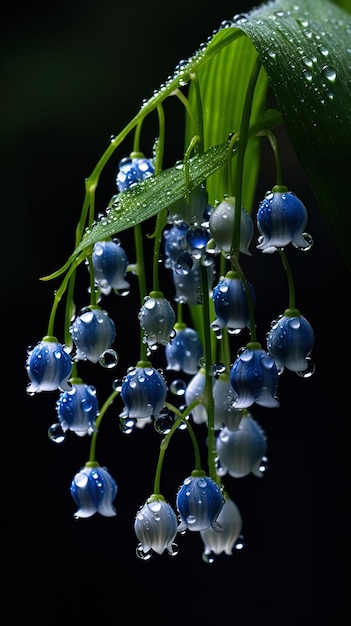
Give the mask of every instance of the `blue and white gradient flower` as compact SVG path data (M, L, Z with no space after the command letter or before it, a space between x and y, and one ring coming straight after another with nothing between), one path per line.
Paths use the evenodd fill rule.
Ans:
M174 327L176 334L172 342L166 345L165 351L165 355L167 362L167 370L181 371L187 374L196 374L198 370L200 360L203 355L203 349L201 341L197 331L189 327L185 323L177 322Z
M191 306L197 305L202 303L201 278L201 268L199 259L193 259L191 267L188 271L180 271L175 267L172 272L173 281L176 293L175 292L174 300L182 304L187 304ZM214 278L214 267L212 263L206 266L209 294L211 295L212 286Z
M126 254L119 242L112 241L104 241L96 242L93 249L92 260L95 281L100 290L104 295L108 295L113 290L119 294L129 293L130 288L130 284L124 279L127 272L128 264L128 259Z
M175 313L172 306L169 301L165 299L162 291L152 291L149 295L144 298L144 302L139 312L138 316L142 330L144 331L144 336L143 341L147 344L150 349L154 349L161 345L165 346L174 338L175 334L174 326L176 319Z
M68 381L70 377L73 364L67 347L58 342L57 338L53 336L46 336L33 348L28 348L27 353L26 368L27 374L31 382L27 386L27 393L31 395L37 393L44 391L67 390L71 389L71 385Z
M165 268L173 269L180 255L188 250L189 246L186 237L189 227L185 222L178 225L174 225L170 228L165 229L163 232L165 260Z
M274 360L269 353L263 350L260 343L250 342L240 353L233 364L230 370L230 381L237 396L234 406L242 409L250 407L254 403L265 407L272 408L279 406L279 401L276 396L278 387L278 371Z
M171 555L176 555L178 552L178 546L174 543L174 539L177 533L178 525L177 515L161 494L153 494L147 499L145 503L139 510L136 515L134 526L135 533L140 543L137 548L137 555L144 560L152 555L152 551L160 555L166 550Z
M195 224L201 225L206 219L207 212L209 211L208 196L206 188L202 184L191 191L189 198L183 198L169 206L169 222L177 226L183 222L189 226Z
M102 356L104 352L110 349L116 335L114 323L106 311L97 306L90 306L83 309L80 314L74 321L69 330L73 341L76 347L76 351L75 360L88 360L96 364Z
M239 510L234 501L225 494L225 502L218 516L217 520L222 528L221 532L214 531L211 527L200 532L204 545L203 561L212 562L214 555L218 555L224 552L228 556L232 555L237 541L241 533L242 527L242 518Z
M302 372L311 366L308 357L312 350L314 343L314 332L309 322L301 315L299 310L295 309L287 309L284 313L273 325L267 336L267 347L268 351L275 361L279 371L282 372L284 368L296 372Z
M119 417L124 418L139 419L148 418L152 416L156 419L160 417L164 408L168 388L163 376L159 371L152 367L151 363L147 361L139 361L135 367L131 367L123 378L121 388L121 397L125 405L124 410L120 413Z
M87 434L92 434L96 429L95 423L98 412L98 402L95 387L86 384L78 378L69 379L73 387L68 391L62 392L59 397L56 403L56 409L59 421L63 432L70 430L74 432L79 436L83 436Z
M132 153L130 157L123 158L119 163L119 168L116 179L117 191L122 192L128 189L135 184L153 175L155 170L153 160L147 158L141 153Z
M188 384L185 391L185 401L187 406L191 405L196 399L199 403L191 409L191 413L192 419L196 424L207 423L208 416L205 404L206 370L202 366L192 378Z
M209 219L209 229L212 237L215 242L217 250L229 255L232 245L235 216L235 198L230 196L214 207ZM251 255L249 248L254 232L254 227L252 219L246 211L242 207L240 219L240 252L247 255Z
M296 247L303 249L309 248L311 245L309 238L304 236L304 230L306 226L308 217L306 208L293 192L290 192L287 187L281 186L275 186L271 191L267 193L264 199L260 202L257 214L257 226L261 236L257 248L265 252L271 253L276 251L277 248L283 248L291 243Z
M228 473L235 478L243 477L251 473L258 477L262 477L264 473L265 469L267 445L266 437L262 429L249 413L243 416L236 430L230 430L226 427L220 430L216 438L216 448L219 460L218 475L224 475Z
M218 430L226 426L231 430L235 430L237 429L242 417L243 411L234 407L237 396L230 382L229 374L224 371L218 378L214 380L212 391L212 393L214 404L214 428Z
M98 463L94 462L88 462L73 478L70 489L71 495L79 508L74 514L75 519L92 517L96 513L106 517L111 517L116 515L116 510L113 505L117 492L117 483L109 473L106 468L100 467Z
M184 480L183 485L179 488L176 499L176 504L180 519L180 523L178 527L178 532L183 532L187 529L191 531L200 531L212 528L219 533L222 529L217 519L224 503L224 497L222 491L218 485L201 470L194 470L191 475Z
M246 292L244 285L237 272L233 271L228 271L225 277L221 278L217 285L214 287L212 296L214 304L214 310L217 318L211 323L211 327L214 332L220 333L222 328L226 327L229 332L238 332L242 329L249 326L249 310ZM253 286L248 281L248 287L253 308L255 306L256 298Z

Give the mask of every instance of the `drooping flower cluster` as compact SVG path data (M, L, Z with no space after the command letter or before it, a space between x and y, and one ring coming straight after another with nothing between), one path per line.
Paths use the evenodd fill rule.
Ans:
M310 324L296 307L292 274L286 250L289 245L304 250L311 248L312 238L305 231L308 211L295 194L282 185L275 185L259 204L255 219L228 193L210 203L205 182L184 188L183 197L169 203L157 216L153 236L152 285L149 289L141 236L140 220L129 217L130 206L147 207L140 190L146 189L148 202L159 169L155 161L136 151L120 161L115 182L117 189L106 212L107 233L79 249L67 277L67 320L63 335L67 343L60 343L53 332L57 301L54 305L47 333L27 354L28 394L32 396L41 392L57 392L56 405L57 422L49 427L49 436L56 443L63 443L71 431L81 437L91 437L90 460L73 475L69 492L77 508L73 514L75 518L88 518L98 513L104 517L116 517L115 499L118 491L116 479L95 460L95 447L102 419L110 405L115 404L121 433L130 434L153 423L156 437L162 436L153 492L137 510L134 522L138 556L145 561L154 553L177 555L183 532L199 533L203 543L203 560L211 564L221 553L228 555L244 547L241 512L231 496L236 480L251 474L262 479L268 467L266 434L254 416L255 405L268 409L278 409L279 378L287 370L307 379L315 370L311 357L315 335ZM257 302L254 270L249 281L241 266L240 255L245 255L249 267L262 252L276 253L287 271L289 302L279 304L279 314L268 330L257 328L256 321ZM194 468L181 468L181 452L179 456L179 490L164 497L160 489L163 458L176 430L191 439L194 451ZM123 323L128 330L128 368L119 371L111 385L111 395L102 403L97 388L80 377L79 369L82 365L105 370L118 368L120 358L113 344L122 349ZM130 271L139 281L140 306L131 307L127 322L111 315L109 306L113 298L128 298L133 283L127 280ZM129 219L135 236L135 260L131 265L120 238L112 232L110 211L122 216L124 231ZM76 313L73 276L77 279L79 262L84 258L90 278L89 301ZM206 447L208 463L206 472L201 465L200 444ZM102 220L88 223L87 237L102 224ZM125 198L127 209L120 211L121 196ZM259 234L253 250L255 224ZM259 332L265 339L265 344L259 341ZM186 169L185 162L175 168Z

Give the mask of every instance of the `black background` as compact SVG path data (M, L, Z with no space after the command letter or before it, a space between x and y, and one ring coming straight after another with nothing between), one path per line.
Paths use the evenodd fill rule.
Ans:
M202 543L198 535L180 537L181 553L173 559L165 555L142 562L135 557L136 538L132 527L136 510L152 491L159 440L151 425L127 438L118 431L119 406L106 415L98 440L99 460L115 477L119 487L116 517L74 521L75 505L69 494L70 480L87 459L88 442L72 434L61 447L48 440L47 429L55 420L55 394L40 394L31 399L26 393L25 350L44 336L56 284L39 282L39 277L58 269L73 249L74 233L84 195L84 182L109 143L110 136L118 133L173 70L179 61L190 56L223 20L252 7L249 2L180 2L176 4L73 1L44 6L40 3L12 3L2 21L1 60L1 201L3 221L2 258L3 369L5 373L3 418L3 565L11 624L22 615L39 623L79 625L93 619L102 624L150 620L158 623L211 624L229 620L238 624L335 626L346 623L344 559L346 532L346 478L349 474L347 424L349 410L346 353L348 346L348 313L344 299L349 289L349 274L321 217L312 192L304 178L284 131L279 131L286 184L302 198L309 211L308 229L316 242L308 255L289 250L297 287L297 305L313 326L317 337L313 354L317 372L305 381L286 371L280 382L280 409L271 410L254 407L252 413L267 433L269 469L262 481L252 476L228 483L228 489L242 513L246 549L231 556L220 555L212 566L201 562ZM256 291L260 340L286 301L286 281L276 255L257 255L257 263L247 261ZM118 321L116 346L122 357L117 371L90 381L109 394L111 381L137 360L138 331L130 322L129 301L116 298L111 306ZM192 466L191 445L180 448L180 434L165 457L165 491L169 501ZM174 113L178 108L170 101L167 120L168 166L182 156L181 123ZM127 142L106 168L97 197L97 209L103 211L114 190L114 177L119 161L133 147ZM259 200L274 180L273 157L266 151L257 193ZM145 153L151 148L156 130L145 131ZM132 240L125 240L126 249L132 258Z

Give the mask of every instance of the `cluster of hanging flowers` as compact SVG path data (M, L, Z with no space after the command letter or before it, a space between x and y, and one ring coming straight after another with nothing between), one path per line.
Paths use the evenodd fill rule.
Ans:
M314 343L314 332L309 322L296 306L293 276L286 249L290 247L305 250L312 246L312 237L306 233L307 211L301 200L278 179L259 204L253 217L236 202L236 196L223 191L223 197L210 204L205 181L186 191L183 198L169 204L154 228L153 289L147 289L140 224L131 225L135 232L135 258L131 264L123 245L123 234L111 234L78 251L71 268L56 295L46 335L27 353L28 395L54 391L57 421L48 428L49 436L56 444L64 442L69 433L91 438L90 455L84 466L75 468L70 486L74 518L80 519L99 514L108 518L116 515L118 488L116 478L97 462L95 452L99 430L110 405L117 407L119 429L125 436L154 424L155 437L162 437L154 484L136 505L134 524L137 556L146 561L155 553L177 555L183 532L199 533L203 543L203 559L210 564L221 554L230 555L244 546L243 521L234 497L235 481L250 474L262 478L267 469L267 437L254 415L256 404L271 411L279 407L279 379L288 370L306 379L315 371L311 356ZM240 254L253 259L263 253L275 254L286 270L289 300L282 304L270 326L259 337L255 319L257 303L254 281L247 278L240 265ZM139 354L132 356L129 367L114 377L110 396L103 402L96 387L80 376L80 363L90 364L91 368L118 370L119 356L114 344L122 346L121 321L108 312L113 298L128 298L131 288L129 273L138 276L141 300L139 310L130 310L128 326L139 339ZM156 157L150 158L136 150L120 161L116 177L116 189L105 217L88 224L87 234L94 232L94 225L104 222L109 225L109 211L118 210L118 202L124 193L133 201L133 194L144 182L155 180L160 169ZM179 461L179 488L177 494L167 493L167 479L162 470L163 459L176 431L191 439L194 451L194 466L182 469ZM84 306L76 313L72 289L67 289L71 277L73 286L79 262L85 259L90 282ZM54 333L55 312L66 289L69 321L60 341ZM199 447L205 424L207 433L208 467L202 468ZM160 258L167 280L160 286ZM82 227L78 247L85 235Z

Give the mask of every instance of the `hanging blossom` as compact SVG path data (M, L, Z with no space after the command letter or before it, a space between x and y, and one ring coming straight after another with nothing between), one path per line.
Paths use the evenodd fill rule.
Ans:
M116 335L115 324L106 311L97 306L88 306L83 309L75 319L69 330L73 341L76 347L76 360L88 360L96 364L103 356L106 351L110 349ZM116 354L112 350L110 355L114 354L116 359Z
M208 194L205 186L202 184L190 191L189 197L180 199L171 205L168 210L168 221L178 227L183 221L188 227L191 225L200 225L207 220L208 214L212 208L208 202Z
M207 410L205 404L206 371L204 367L200 367L196 374L192 378L188 384L185 391L185 401L188 406L198 399L198 404L192 408L191 415L193 420L196 424L207 423Z
M276 396L278 385L278 371L274 360L266 351L262 349L261 344L254 342L246 344L248 345L241 351L232 366L230 372L230 381L237 396L234 405L237 408L248 408L254 403L266 407L271 408L279 406L279 401Z
M309 359L314 343L314 332L312 327L308 321L301 315L299 309L287 309L281 317L273 323L271 329L267 335L267 350L274 359L279 371L283 371L284 368L296 372L303 372L308 369L310 373L313 368Z
M167 344L165 350L165 355L167 363L167 370L181 371L187 374L195 374L198 370L200 360L203 355L203 348L198 332L189 327L185 323L177 322L174 327L176 334L172 342Z
M177 533L178 523L176 514L170 505L165 500L163 496L159 494L153 494L147 499L145 503L137 512L134 524L135 533L140 543L137 548L137 555L144 560L148 558L155 552L160 555L166 550L172 557L178 553L178 546L174 543L174 539Z
M224 499L223 494L219 486L201 470L194 470L191 475L184 480L183 485L179 488L176 499L176 504L180 519L180 523L178 527L178 532L183 532L187 529L191 531L198 531L205 530L211 527L216 531L220 532L222 528L218 522L217 519L224 503Z
M128 189L137 183L153 175L155 170L153 160L145 158L142 153L132 153L130 157L123 158L119 163L119 167L116 179L117 191L122 192Z
M144 302L139 312L138 316L142 330L144 331L144 336L143 341L147 344L150 349L154 349L161 345L165 346L174 338L175 334L174 326L176 319L175 313L169 301L165 299L163 293L159 291L152 291L149 295L144 298Z
M31 381L27 387L27 391L30 395L44 391L67 390L71 389L71 385L68 381L72 371L73 364L67 347L58 342L57 338L53 336L46 336L33 348L28 348L27 352L26 369L28 377Z
M161 416L165 406L165 401L168 389L164 378L160 371L156 370L149 361L139 361L135 367L131 367L123 378L121 388L121 397L125 405L124 409L120 414L120 418L140 419L153 417L157 419Z
M98 414L98 402L96 394L96 389L94 386L85 384L81 379L73 378L70 381L72 385L71 389L61 393L56 403L56 409L59 421L63 432L69 430L75 432L79 437L96 431L95 421Z
M74 514L75 519L92 517L96 513L106 517L116 516L116 509L112 506L118 490L116 482L106 469L101 467L95 462L88 462L73 478L70 489L71 495L79 508Z
M213 384L212 393L214 404L214 429L220 429L225 426L230 430L236 430L238 427L242 418L243 413L242 409L235 408L235 403L237 396L230 382L230 378L228 372L223 372L215 379Z
M221 278L217 285L214 287L212 296L214 304L214 310L217 318L211 323L211 327L214 332L220 333L222 328L226 327L229 332L238 332L242 329L249 326L249 314L246 291L244 285L237 272L233 271L228 271L226 276ZM248 281L248 287L252 301L253 306L255 306L256 298L253 286Z
M214 555L219 555L224 552L227 555L232 555L235 548L239 549L243 547L242 541L239 541L242 529L242 518L239 509L232 499L229 498L228 494L224 494L225 499L224 504L218 516L217 520L222 529L221 532L217 532L211 527L205 530L199 531L204 544L203 561L211 563L214 561Z
M224 475L228 472L232 477L237 478L245 476L251 473L258 477L262 477L266 469L267 460L266 455L267 446L265 433L256 421L252 417L249 413L243 416L236 430L231 430L226 427L220 430L216 439L216 448L219 462L218 471L219 475Z
M126 295L130 289L130 285L125 279L128 266L128 259L126 254L121 245L119 240L112 240L108 241L100 241L95 243L93 248L92 261L93 266L95 283L104 295L108 295L113 290L119 294Z
M276 251L277 248L283 248L291 243L296 247L303 249L307 249L311 247L310 236L303 232L307 223L308 215L305 205L301 202L293 192L289 191L287 187L283 186L275 186L272 190L267 193L264 199L260 202L257 214L257 226L261 236L257 248L265 252L271 253Z
M215 248L211 247L213 252L223 251L228 257L231 250L236 208L235 207L235 197L228 196L213 209L209 218L209 229L212 237L215 242ZM252 219L243 207L240 216L240 252L247 255L251 256L249 248L254 232L254 227Z

